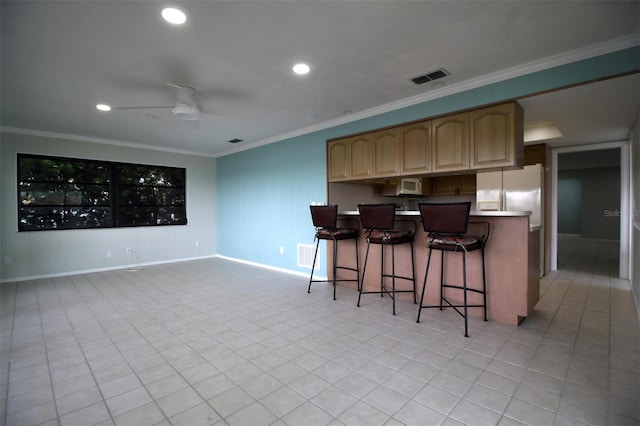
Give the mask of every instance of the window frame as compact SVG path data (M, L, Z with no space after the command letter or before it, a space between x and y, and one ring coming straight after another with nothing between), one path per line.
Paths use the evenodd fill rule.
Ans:
M32 232L41 231L118 228L134 227L187 225L187 179L186 168L159 165L131 163L18 153L16 162L17 190L17 218L18 232ZM51 160L62 165L66 162L71 163L74 174L64 180L63 172L59 172L53 179L43 174L32 180L22 179L25 175L23 160ZM62 202L41 204L32 196L36 202L25 204L29 191L24 188L29 184L45 188L49 186L53 189L47 194L41 194L41 200L45 200L48 196L54 199L64 194ZM91 175L92 171L87 172L89 178L104 178L102 181L85 182L80 179L76 180L78 169L83 170L81 165L89 164L108 169L106 175ZM81 188L103 186L102 196L84 198L85 194ZM121 177L132 171L136 173L141 170L140 181L123 183ZM41 225L26 222L29 217L37 208L46 212L35 216ZM151 194L143 204L141 196L137 201L133 189ZM76 188L76 198L69 201L67 196L69 187ZM128 217L123 211L129 211ZM166 184L158 183L167 180Z

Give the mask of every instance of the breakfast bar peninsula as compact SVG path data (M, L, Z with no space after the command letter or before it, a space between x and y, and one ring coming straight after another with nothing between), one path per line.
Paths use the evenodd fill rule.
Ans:
M471 211L468 234L481 233L484 228L473 222L487 222L490 226L490 235L485 249L488 313L489 320L517 325L531 313L539 297L540 228L529 224L530 212L504 211ZM398 228L416 229L414 243L416 276L418 298L422 290L428 253L427 244L427 236L423 230L421 217L418 211L396 211L396 223ZM425 294L425 304L439 304L441 252L434 251ZM467 256L468 284L469 288L481 288L482 272L481 256L479 252L473 252ZM446 281L453 283L462 283L462 270L460 256L447 256L445 264ZM403 271L410 275L411 261L410 246L396 248L396 272L402 275ZM346 225L360 218L357 210L339 212L339 225ZM380 275L376 273L367 274L364 289L380 289ZM359 240L360 259L364 258L366 244L360 225ZM372 256L367 267L374 271L380 268L380 256ZM340 249L346 258L346 253L353 253L354 241L341 241L340 244L349 246ZM470 308L471 315L482 317L482 308ZM469 304L479 302L480 295L470 294ZM355 257L339 259L342 264L351 261L355 266ZM396 284L398 287L411 285L400 281ZM448 297L456 301L455 291ZM412 298L411 293L403 295L403 298ZM331 263L327 271L333 270ZM342 278L338 272L338 278ZM350 285L355 288L356 284Z

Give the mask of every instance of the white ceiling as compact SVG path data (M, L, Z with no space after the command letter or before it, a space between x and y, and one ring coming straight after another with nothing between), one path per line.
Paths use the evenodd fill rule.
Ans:
M0 2L2 44L0 125L7 130L25 129L130 143L215 156L273 141L288 135L359 117L378 111L451 93L481 81L494 81L534 69L535 64L556 64L640 44L640 1L433 1L245 0L176 2L186 13L189 21L181 27L168 25L159 16L165 1L5 1ZM636 117L640 92L640 76L634 75L524 99L525 121L555 120L565 137L551 142L554 146L625 139ZM192 86L200 92L196 99L205 113L197 123L180 121L167 110L117 110L100 114L94 106L101 101L115 106L172 105L174 95L165 82ZM409 79L442 67L451 72L440 89L431 84L415 85ZM291 67L300 60L311 64L312 72L303 77L292 74ZM237 138L245 140L234 146L226 141Z

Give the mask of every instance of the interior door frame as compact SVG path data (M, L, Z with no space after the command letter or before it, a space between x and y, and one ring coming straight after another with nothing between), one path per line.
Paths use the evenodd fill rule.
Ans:
M613 142L564 147L552 148L551 173L552 184L551 211L551 242L550 246L551 256L550 270L557 271L557 261L558 213L557 209L558 185L558 155L564 153L611 149L619 149L620 153L620 209L621 213L619 217L620 225L619 279L630 279L632 271L631 256L632 251L631 242L631 227L632 215L629 214L631 206L631 158L630 141Z

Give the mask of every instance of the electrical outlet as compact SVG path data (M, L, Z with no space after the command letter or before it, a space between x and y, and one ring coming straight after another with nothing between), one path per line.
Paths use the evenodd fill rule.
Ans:
M282 246L280 246L279 251L280 254L283 254L284 252L284 247Z
M112 256L112 252L111 250L107 250L106 254L107 258L111 258Z
M5 256L4 258L4 262L7 266L8 265L12 264L12 257L10 256Z
M196 240L195 242L195 246L196 248L200 246L200 244L199 240Z
M133 253L132 252L132 249L129 247L126 248L126 253L129 254Z

